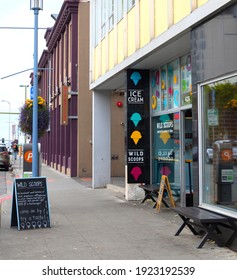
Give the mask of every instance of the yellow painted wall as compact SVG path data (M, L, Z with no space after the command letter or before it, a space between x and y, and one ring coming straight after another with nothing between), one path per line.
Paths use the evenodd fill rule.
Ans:
M92 53L91 57L93 68L93 70L91 74L91 81L95 81L98 77L98 74L96 70L97 69L96 58L96 50L98 49L94 48Z
M108 69L107 70L108 54L108 50L107 45L108 41L108 37L109 36L105 37L101 43L101 75L105 74Z
M93 55L93 73L92 78L94 81L111 69L118 63L120 63L128 56L132 55L138 47L141 48L145 45L150 42L152 32L150 32L150 13L149 0L141 0L137 2L141 6L137 7L133 7L123 19L118 22L116 30L111 30L109 34L102 40L94 50ZM169 14L168 11L168 0L154 0L154 36L157 37L168 29ZM191 13L191 4L190 0L173 0L174 5L173 7L174 19L174 24ZM198 8L210 0L197 0ZM135 22L140 19L140 22Z
M117 34L117 43L118 41L117 45L118 49L117 47L117 59L118 63L122 62L124 59L124 20L122 20L118 23Z
M150 26L149 5L147 5L148 1L146 0L140 0L140 47L142 47L148 43L149 43L150 39Z
M168 29L168 17L167 4L167 0L155 0L155 35L156 37Z
M100 50L101 50L100 44L94 49L93 56L93 65L94 69L93 70L93 76L92 78L94 82L101 74L101 65L99 61L99 59L101 56Z
M183 1L177 0L173 0L174 6L174 24L176 23L185 17L190 14L191 10L190 0L181 0Z
M134 53L136 49L135 42L135 36L136 32L135 31L135 8L133 8L129 11L127 21L128 21L127 28L127 40L128 46L127 52L128 56Z
M114 66L114 52L116 51L115 48L115 37L116 35L114 29L109 33L109 60L108 64L110 65L108 65L109 69L113 68Z
M204 4L210 0L198 0L198 7L202 6Z

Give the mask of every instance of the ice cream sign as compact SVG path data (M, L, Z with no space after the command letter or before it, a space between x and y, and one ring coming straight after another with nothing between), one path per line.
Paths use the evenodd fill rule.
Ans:
M136 113L133 113L130 119L134 124L136 127L142 119L141 115L139 113L135 112Z
M138 70L129 69L127 72L127 118L127 169L127 173L128 183L149 183L150 179L150 134L149 107L149 71L145 70Z
M128 90L128 103L141 104L143 104L144 103L143 92L142 90L138 90L132 89L133 90Z

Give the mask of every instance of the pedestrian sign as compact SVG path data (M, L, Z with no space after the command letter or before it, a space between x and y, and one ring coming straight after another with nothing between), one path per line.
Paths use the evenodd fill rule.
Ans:
M208 109L208 126L218 126L219 122L218 121L218 110L216 109Z
M49 200L47 188L47 184L46 177L38 177L34 178L16 178L14 182L13 189L12 203L11 222L11 226L17 226L18 230L31 229L42 228L46 228L50 227L50 215Z
M33 100L34 91L34 87L32 86L30 89L30 99Z

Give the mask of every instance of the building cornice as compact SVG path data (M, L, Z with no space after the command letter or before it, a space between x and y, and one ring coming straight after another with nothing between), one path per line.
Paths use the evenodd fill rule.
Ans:
M60 39L62 34L65 30L67 24L70 22L72 13L73 14L77 14L78 10L79 0L74 0L73 2L71 1L65 1L62 6L60 12L54 25L52 28L47 30L45 38L46 38L46 45L50 53Z
M48 50L46 50L44 49L39 61L38 66L40 68L44 68L45 66L46 64L47 66L49 54Z

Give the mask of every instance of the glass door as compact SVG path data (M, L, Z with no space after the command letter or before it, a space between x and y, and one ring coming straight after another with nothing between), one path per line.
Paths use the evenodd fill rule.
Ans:
M152 184L160 184L161 176L166 175L169 180L174 200L176 201L176 204L183 206L192 206L193 179L192 170L193 165L192 128L192 110L190 109L177 112L158 116L153 118L152 124L153 136L153 160L152 164L153 168Z
M160 184L161 178L162 174L163 175L167 176L172 190L173 195L175 200L179 200L180 196L180 132L179 134L180 126L180 115L179 111L174 113L161 115L153 118L152 128L153 132L153 173L152 171L153 176L152 180L153 184Z

